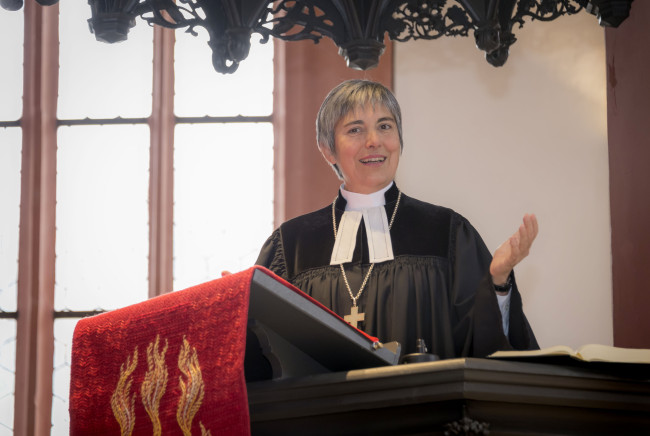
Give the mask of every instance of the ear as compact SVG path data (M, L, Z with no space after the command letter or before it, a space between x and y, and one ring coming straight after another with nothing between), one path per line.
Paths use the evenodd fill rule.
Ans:
M328 146L324 145L318 144L318 147L321 153L327 162L333 165L337 163L337 161L336 157L329 148Z

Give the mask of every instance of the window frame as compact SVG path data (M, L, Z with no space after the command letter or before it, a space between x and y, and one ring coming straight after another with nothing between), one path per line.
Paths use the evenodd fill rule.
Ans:
M58 126L112 124L146 124L150 129L148 298L173 290L173 250L174 130L176 125L183 123L273 122L273 116L200 117L175 117L174 112L174 30L154 25L153 54L152 112L148 118L133 118L62 120L57 118L59 48L59 5L42 6L34 2L24 2L24 18L23 111L20 120L0 122L0 127L22 127L21 201L18 260L17 311L2 316L17 319L16 366L14 396L14 435L48 435L51 431L52 390L54 358L54 320L64 318L82 318L102 311L54 311L55 272L57 144Z

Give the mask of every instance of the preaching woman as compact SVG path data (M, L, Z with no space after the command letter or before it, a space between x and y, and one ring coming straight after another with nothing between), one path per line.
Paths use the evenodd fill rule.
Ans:
M331 204L319 210L287 221L274 231L264 245L256 263L268 268L341 316L347 321L383 342L399 341L404 354L418 352L418 340L422 339L429 351L443 359L455 357L483 357L497 350L539 348L522 308L522 302L512 270L528 253L538 230L535 215L525 215L521 226L492 256L478 233L466 219L451 209L430 204L410 197L400 190L394 180L403 146L401 111L395 96L381 84L365 80L351 80L342 83L330 91L321 106L316 121L317 146L343 183Z

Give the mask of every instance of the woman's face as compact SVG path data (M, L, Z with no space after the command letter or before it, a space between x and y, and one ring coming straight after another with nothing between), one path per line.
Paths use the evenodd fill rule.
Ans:
M320 148L324 156L331 164L336 164L342 173L345 189L352 192L367 194L375 192L387 186L394 178L399 163L400 147L399 135L395 119L390 112L382 105L373 106L369 104L362 107L358 107L339 120L335 126L335 155L326 147Z

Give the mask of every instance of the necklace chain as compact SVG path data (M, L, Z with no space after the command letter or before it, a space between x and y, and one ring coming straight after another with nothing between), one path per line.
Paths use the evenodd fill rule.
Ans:
M353 294L346 275L343 264L339 264L344 282L347 290L351 298L353 303L353 307L357 307L357 300L361 295L369 279L371 273L374 267L375 263L373 262L370 266L368 271L364 278L359 290L355 296ZM393 225L396 215L397 210L399 206L402 193L398 190L398 196L389 224L389 232ZM336 198L332 204L332 216L334 235L335 240L337 235L336 217L335 210Z

